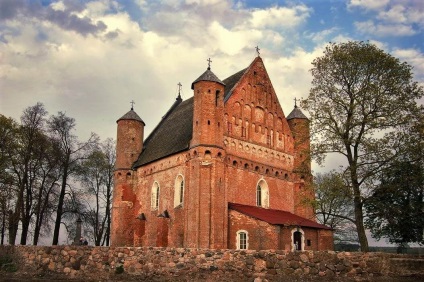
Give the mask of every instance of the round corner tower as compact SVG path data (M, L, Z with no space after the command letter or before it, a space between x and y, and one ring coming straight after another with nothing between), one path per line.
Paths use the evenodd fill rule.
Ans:
M226 225L226 218L225 213L226 203L224 197L225 193L217 193L221 188L221 182L223 178L225 166L223 161L225 153L223 147L224 125L223 127L224 95L224 83L209 68L198 78L193 82L191 87L194 92L193 111L193 129L192 138L190 144L190 149L194 153L195 157L190 160L189 166L191 171L191 175L187 195L191 201L187 205L187 209L192 211L186 215L187 229L187 233L185 237L186 247L195 248L210 248L217 249L224 248L227 236L223 226Z
M311 219L315 218L314 212L312 207L305 203L305 199L314 199L314 191L312 185L311 160L310 149L310 121L302 112L296 105L292 111L287 117L287 121L291 130L294 140L294 146L295 154L293 171L296 176L294 186L295 214Z
M143 148L143 142L144 128L145 124L135 111L132 109L119 119L117 121L116 163L115 163L112 213L111 246L120 246L133 245L134 238L132 224L134 217L133 207L135 200L135 195L133 189L133 185L135 177L134 172L132 168Z
M209 68L197 79L193 82L191 87L194 92L193 128L193 134L191 142L191 147L202 145L210 145L217 146L222 148L223 144L223 128L224 92L224 87L225 85Z

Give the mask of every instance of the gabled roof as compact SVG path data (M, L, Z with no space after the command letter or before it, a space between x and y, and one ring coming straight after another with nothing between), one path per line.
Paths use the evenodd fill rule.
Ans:
M117 122L121 120L135 120L139 121L143 123L144 126L145 124L144 122L133 109L132 109L123 116L117 120Z
M194 89L194 84L200 81L210 81L219 83L225 86L225 83L224 83L208 68L205 72L192 83L191 88L192 89Z
M241 78L247 70L249 68L246 68L232 75L224 80L225 86L225 90L224 101L227 101L231 94L233 89L237 83Z
M176 153L185 150L189 148L189 143L192 137L193 107L193 97L183 102L179 97L170 109L162 119L143 144L143 150L138 159L134 164L133 167L137 167L151 162Z
M296 105L295 107L292 111L287 117L286 119L288 120L295 119L295 118L298 119L308 119L303 113Z
M308 219L299 216L289 212L280 210L270 209L260 208L262 207L251 206L233 203L228 204L229 209L231 209L246 215L274 225L295 226L307 227L319 229L331 229L331 228Z

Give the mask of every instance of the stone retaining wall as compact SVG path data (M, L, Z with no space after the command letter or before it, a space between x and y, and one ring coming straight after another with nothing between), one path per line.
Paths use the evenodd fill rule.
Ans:
M336 278L357 280L359 278L369 279L375 277L414 277L419 279L424 278L424 258L402 255L382 253L358 253L325 251L317 252L290 252L275 250L262 251L248 250L212 250L177 248L113 247L65 246L0 246L0 260L6 256L12 259L18 268L17 275L24 273L29 273L39 277L53 274L74 279L95 280L118 280L122 277L181 281L186 280L202 280L251 281L265 279L272 281L276 281L288 276L295 278L327 278L332 280Z

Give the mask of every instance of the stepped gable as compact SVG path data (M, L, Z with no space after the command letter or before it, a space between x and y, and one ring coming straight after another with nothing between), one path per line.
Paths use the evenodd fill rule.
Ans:
M188 149L190 141L192 137L193 104L193 97L183 102L181 98L177 98L177 100L149 136L144 142L143 150L138 159L133 166L133 168L143 165L184 150Z
M228 208L237 211L248 216L264 221L270 224L276 225L293 226L297 226L314 228L321 229L331 229L331 228L308 219L307 219L286 211L271 209L267 209L255 206L251 206L240 204L233 203L229 203Z

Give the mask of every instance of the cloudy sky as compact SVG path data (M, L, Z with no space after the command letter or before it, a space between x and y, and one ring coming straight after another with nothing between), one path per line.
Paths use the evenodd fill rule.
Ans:
M286 115L293 109L293 99L307 96L311 79L309 71L313 59L321 55L324 47L329 41L369 40L393 55L414 66L415 80L424 83L424 5L422 0L307 0L301 1L253 0L127 0L123 1L103 0L0 0L0 113L18 120L24 108L42 102L51 115L61 111L76 119L78 136L83 140L93 131L103 139L116 136L116 120L130 109L130 101L135 100L135 110L147 124L146 133L151 131L176 98L178 90L177 84L181 81L183 100L192 97L191 84L207 67L207 58L212 58L212 70L222 80L249 65L256 55L255 46L259 46L260 52Z

